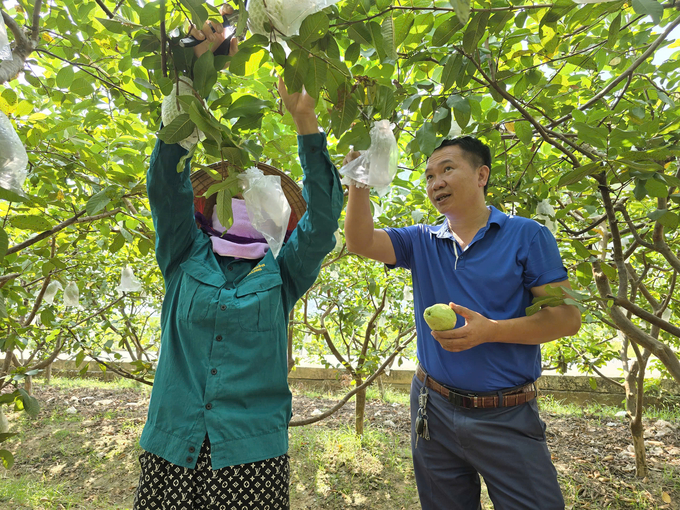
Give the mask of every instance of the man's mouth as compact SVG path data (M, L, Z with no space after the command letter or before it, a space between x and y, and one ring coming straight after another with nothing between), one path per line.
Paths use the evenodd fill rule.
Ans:
M436 197L435 198L435 202L438 203L440 203L452 195L448 194L442 194Z

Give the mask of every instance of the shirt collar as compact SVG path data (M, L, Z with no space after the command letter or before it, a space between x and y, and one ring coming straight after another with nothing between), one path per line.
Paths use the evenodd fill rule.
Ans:
M507 216L490 204L487 208L490 210L490 215L486 225L482 230L487 230L491 224L495 224L502 228L502 227L507 220ZM445 219L441 226L431 231L431 234L436 236L438 238L454 238L448 227L448 221Z

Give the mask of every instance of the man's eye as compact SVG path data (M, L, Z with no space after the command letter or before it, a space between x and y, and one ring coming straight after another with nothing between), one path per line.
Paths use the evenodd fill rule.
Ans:
M452 171L453 169L454 168L449 166L445 168L445 171Z

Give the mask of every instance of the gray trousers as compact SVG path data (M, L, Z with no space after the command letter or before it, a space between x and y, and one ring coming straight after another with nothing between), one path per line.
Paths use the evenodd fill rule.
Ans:
M536 400L512 407L484 409L468 409L455 406L439 394L428 388L427 412L430 440L419 438L416 446L415 424L418 408L418 397L424 383L414 376L411 387L410 403L411 409L411 442L415 475L422 510L477 510L480 506L480 474L484 479L495 510L563 510L565 506L555 470L545 440L545 424L539 416Z

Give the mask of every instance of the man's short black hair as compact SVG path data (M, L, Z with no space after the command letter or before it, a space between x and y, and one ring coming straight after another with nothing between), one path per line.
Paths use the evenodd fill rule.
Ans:
M464 153L468 156L468 162L475 167L484 165L491 169L491 155L490 148L478 139L468 135L450 139L444 139L435 150L433 153L442 148L449 146L459 146ZM489 178L484 188L484 193L486 194L489 182Z

